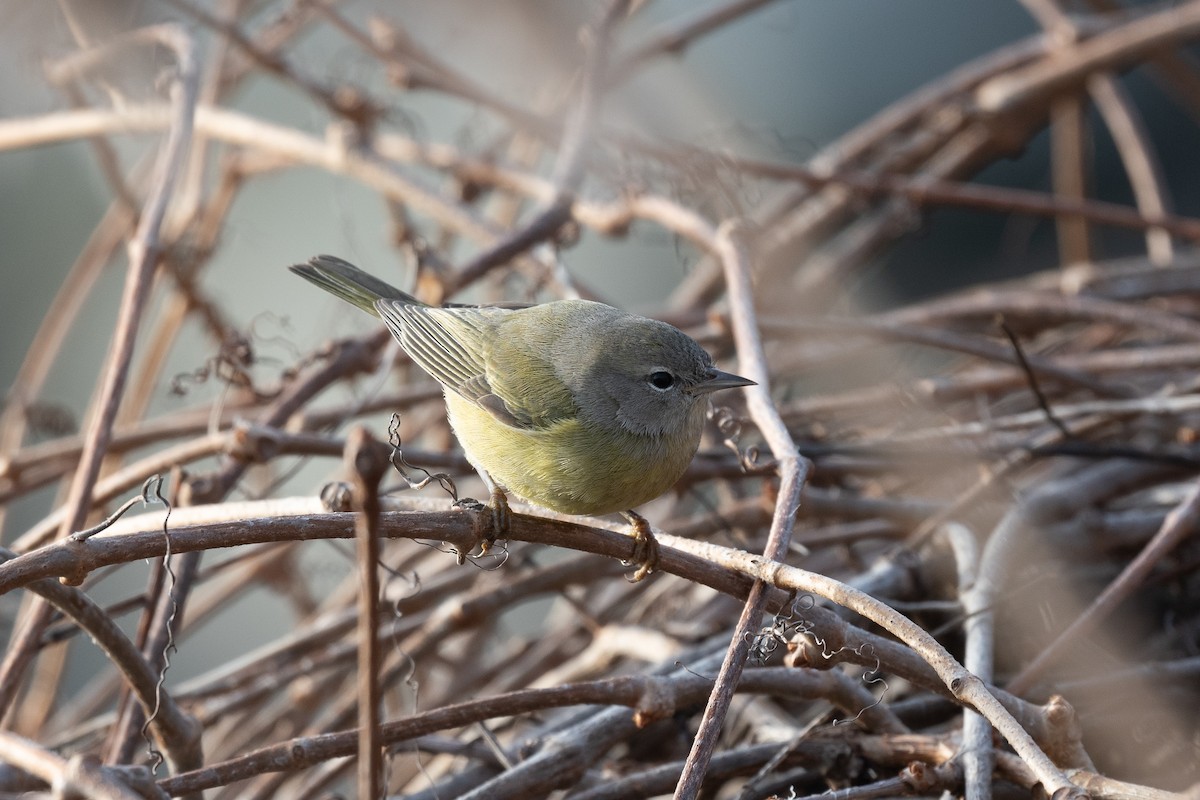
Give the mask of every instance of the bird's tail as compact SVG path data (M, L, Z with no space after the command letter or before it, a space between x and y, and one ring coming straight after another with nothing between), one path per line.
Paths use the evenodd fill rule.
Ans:
M419 300L339 258L328 255L319 255L312 258L305 264L292 265L289 269L319 287L375 316L380 316L374 304L381 299L391 299L415 305L424 305Z

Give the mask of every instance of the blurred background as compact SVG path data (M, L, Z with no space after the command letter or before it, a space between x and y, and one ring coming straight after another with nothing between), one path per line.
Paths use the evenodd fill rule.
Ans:
M767 2L674 55L657 59L605 99L603 120L614 129L739 155L799 165L886 106L957 67L1038 32L1037 23L1021 3L974 0L791 2ZM206 274L206 286L243 325L265 312L289 318L302 348L344 325L362 325L351 313L284 276L280 268L318 252L333 252L404 281L407 267L394 256L387 210L369 190L317 170L301 168L272 173L246 186ZM11 288L0 295L0 383L9 386L51 299L109 200L103 176L86 140L0 152L0 266ZM415 41L506 102L542 111L560 107L581 57L578 29L595 11L595 3L524 0L500 5L453 0L446 2L340 3L340 13L363 26L375 13L396 18ZM1047 219L935 207L914 229L842 287L851 301L877 307L1055 264L1053 225ZM207 52L214 48L214 32L168 2L4 2L0 55L0 110L8 119L62 109L67 101L43 77L44 65L77 49L64 8L97 40L155 21L181 19L192 27ZM399 127L419 140L482 146L496 133L495 121L479 109L432 92L396 92L368 55L331 25L310 26L289 50L287 60L329 84L361 85ZM588 233L563 256L570 274L616 304L644 311L654 306L689 272L689 258L668 235L642 230L619 243ZM1174 208L1184 215L1197 213L1197 159L1194 120L1138 70L1122 77L1162 163ZM45 399L76 409L107 346L108 302L95 302L75 328L47 386ZM331 120L291 83L255 71L227 101L234 108L320 136ZM988 184L1046 189L1050 184L1048 134L1041 132L1009 157L985 166L977 179ZM1090 195L1128 204L1131 190L1102 125L1089 127L1092 162ZM624 27L620 40L628 49L696 9L687 0L660 0L645 5ZM114 79L129 101L153 101L161 63L144 52L122 64ZM1139 233L1104 229L1094 234L1098 256L1113 257L1139 251ZM114 144L129 162L145 151L151 137L120 137ZM116 297L119 270L110 270L95 289L105 301ZM248 3L249 22L270 15L271 3ZM184 348L180 366L205 357ZM222 3L194 4L212 14Z
M798 164L880 109L956 66L1035 32L1036 24L1016 1L938 0L916 3L849 0L836 3L774 2L699 41L676 57L659 59L605 102L605 122L625 131ZM265 311L292 318L307 345L327 334L337 315L359 325L354 316L283 275L281 267L319 252L335 253L403 280L403 268L392 251L387 213L374 194L315 170L296 169L267 176L247 187L205 282L243 323ZM21 286L0 298L6 333L0 350L0 379L9 385L34 329L108 201L108 191L87 143L79 141L1 154L3 271ZM541 111L560 105L581 55L578 29L595 11L595 3L549 1L496 4L453 1L435 4L420 2L339 4L345 16L362 24L374 13L397 18L420 44L507 101ZM1031 269L1048 264L1048 254L1036 252L1048 225L1007 224L995 215L957 214L934 218L871 276L872 294L909 296L992 277L1020 254ZM430 93L391 90L370 57L329 26L314 26L288 53L288 60L329 83L354 82L384 104L402 129L423 140L484 144L494 129L485 113ZM57 3L6 1L0 69L0 107L8 118L63 108L64 98L42 78L43 64L77 48ZM589 234L563 257L572 273L619 305L651 308L679 282L690 266L668 236L644 233L616 244ZM252 115L321 135L330 121L300 91L271 75L253 74L228 102ZM189 19L164 2L89 2L70 4L102 36L162 19ZM106 341L81 326L54 381L52 394L70 397L91 385L91 377L72 387L68 375L87 376L105 350ZM986 179L1043 188L1047 185L1045 141L1038 141L1019 160L996 166ZM634 46L661 25L695 10L692 2L650 2L625 25L621 41ZM149 59L125 66L122 88L151 94L159 64ZM116 142L132 157L149 143L145 138ZM209 50L213 33L189 21ZM1102 188L1116 196L1123 190L1110 176ZM1163 124L1153 128L1164 135L1179 126ZM98 291L117 291L106 281Z

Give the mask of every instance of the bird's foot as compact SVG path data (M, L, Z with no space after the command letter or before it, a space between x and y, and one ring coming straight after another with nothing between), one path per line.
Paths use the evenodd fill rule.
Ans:
M632 583L640 582L656 569L659 561L659 545L653 534L648 521L640 515L632 511L622 512L623 517L630 523L629 535L634 539L634 548L631 558L623 563L627 565L636 565L637 569L625 578Z
M497 540L507 537L511 523L511 510L505 493L500 488L493 488L488 503L484 504L472 498L464 498L454 503L455 507L478 512L490 512L490 524L482 533L479 540L479 556L486 555ZM458 552L458 564L463 564L467 557L467 553Z

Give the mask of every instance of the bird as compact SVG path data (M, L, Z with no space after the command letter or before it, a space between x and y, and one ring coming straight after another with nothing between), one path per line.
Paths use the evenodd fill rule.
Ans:
M506 534L510 523L509 492L536 506L571 515L599 516L619 512L629 524L634 546L632 581L641 581L657 567L659 549L648 522L633 509L662 495L682 476L698 448L706 417L708 395L718 390L754 385L754 381L716 368L710 355L687 334L672 325L584 299L564 299L523 307L429 305L340 258L321 254L288 269L328 292L381 319L410 358L443 388L449 421L466 456L488 487L493 540Z

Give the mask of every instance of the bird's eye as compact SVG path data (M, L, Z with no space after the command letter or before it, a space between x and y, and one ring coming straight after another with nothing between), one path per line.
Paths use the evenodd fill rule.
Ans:
M673 375L666 371L659 370L650 374L649 379L650 384L656 389L663 391L671 388L675 384L675 379Z

